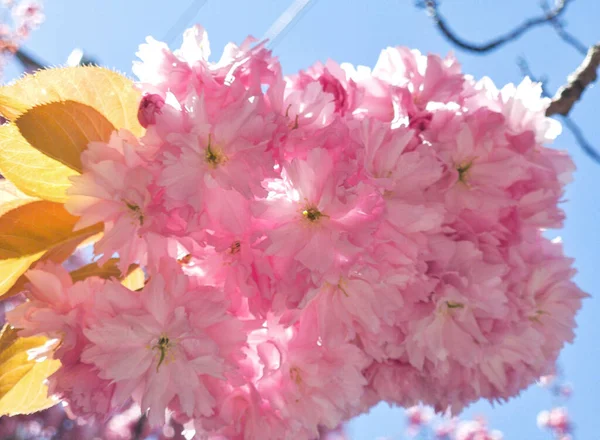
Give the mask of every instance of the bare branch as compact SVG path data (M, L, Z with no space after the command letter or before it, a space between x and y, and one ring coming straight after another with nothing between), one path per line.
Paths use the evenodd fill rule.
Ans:
M582 63L568 78L568 83L560 88L554 96L551 104L547 110L547 116L551 116L555 114L566 115L570 112L573 106L581 97L585 89L597 79L597 71L600 65L600 44L596 44L587 50L587 55Z
M456 35L450 28L439 10L438 0L424 0L422 4L424 6L436 25L445 37L451 42L464 50L480 54L492 51L508 43L517 39L530 30L541 25L550 24L554 26L560 26L562 30L566 33L562 25L558 20L565 11L568 5L572 0L557 0L554 8L545 11L543 15L525 20L522 24L507 33L496 38L486 43L480 44L470 42ZM565 34L569 37L571 35ZM561 38L565 39L562 35Z
M27 72L31 72L43 69L44 67L44 63L40 62L30 55L21 49L19 49L15 52L15 56L17 59L23 66Z
M572 47L580 53L584 55L588 52L588 47L582 42L573 35L568 32L565 28L564 24L560 17L555 17L550 20L550 22L554 28L557 34L561 39ZM545 13L549 16L552 14L552 10L549 5L547 0L542 0L541 6Z
M588 142L579 126L566 114L554 113L560 116L564 124L574 136L576 141L585 154L596 163L600 164L600 153ZM529 76L533 81L537 81L541 83L543 95L550 98L551 94L547 91L546 80L539 81L532 72L527 62L524 58L520 58L517 62L523 76ZM550 116L547 109L546 115Z
M587 140L584 135L580 127L576 124L574 120L568 116L561 115L561 118L566 127L569 129L575 138L578 144L586 154L596 163L600 164L600 153L596 150L593 147Z

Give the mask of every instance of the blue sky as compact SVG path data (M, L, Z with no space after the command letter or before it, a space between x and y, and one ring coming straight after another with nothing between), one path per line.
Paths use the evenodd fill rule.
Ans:
M412 0L315 0L314 5L274 48L286 71L292 73L317 61L331 58L337 61L373 66L381 49L387 46L404 45L426 52L445 53L453 49L439 34L423 11L415 8ZM587 300L577 319L578 326L576 343L564 349L560 362L575 390L569 406L577 428L576 439L589 440L598 438L598 419L600 388L599 302L596 293L600 284L596 278L600 262L600 166L591 162L579 149L570 133L566 129L554 146L570 151L578 168L574 182L569 186L564 207L568 215L564 230L550 232L562 236L566 253L576 259L577 283L593 297ZM47 20L27 43L26 48L51 66L64 63L72 49L79 47L105 65L129 74L137 47L150 34L161 41L189 4L191 0L49 0L46 7ZM563 43L549 26L535 30L497 52L483 57L456 51L465 71L476 77L489 76L499 85L521 81L515 59L525 55L535 74L548 75L550 89L555 91L583 58ZM260 38L292 0L208 0L197 15L189 18L189 23L199 22L207 28L215 57L228 41L240 42L248 33ZM454 28L472 40L483 41L517 24L525 17L539 13L539 0L445 0L442 10ZM507 440L542 440L550 437L537 429L535 419L538 411L551 406L551 400L546 391L533 386L518 398L494 408L485 403L477 403L464 412L465 417L484 413L492 426L502 430ZM366 440L402 432L402 411L381 405L368 414L351 422L349 431L353 439ZM566 13L569 28L588 46L600 41L597 22L600 17L600 3L596 0L576 0ZM589 141L600 149L599 115L600 111L600 90L596 87L586 91L582 102L577 105L572 115L587 135ZM9 79L19 74L15 66L9 66L5 74Z

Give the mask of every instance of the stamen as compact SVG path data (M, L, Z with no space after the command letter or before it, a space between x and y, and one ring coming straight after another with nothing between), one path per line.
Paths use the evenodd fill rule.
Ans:
M456 302L446 301L446 304L449 309L455 309L460 308L460 309L464 308L464 304Z
M300 371L297 367L292 367L290 370L290 378L297 384L295 385L300 385L302 382Z
M170 339L165 334L158 339L158 343L152 347L153 350L156 349L160 351L160 355L156 370L158 373L160 367L165 360L167 354L169 350L172 346Z
M468 162L468 163L461 165L457 167L457 170L459 174L459 178L458 180L463 183L466 183L467 175L467 174L469 170L472 166L473 165L473 161Z
M232 254L240 253L241 245L240 241L234 241L230 247L229 252Z
M290 129L297 129L299 126L299 116L298 113L295 117L295 120L289 124L288 125ZM285 117L289 119L289 111L292 105L293 104L289 104L287 108L286 107Z
M143 226L144 220L144 216L140 207L136 204L124 200L124 202L128 209L129 209L136 215L138 220L140 224L140 226Z
M293 123L290 124L290 129L294 130L299 128L299 115L296 115Z
M349 295L343 286L343 280L341 277L339 282L337 286L340 291L347 297L349 297Z
M528 319L533 322L535 322L539 324L543 324L540 318L543 315L548 314L548 313L542 310L537 310L534 315L529 317Z
M206 162L213 167L215 167L225 162L227 158L216 148L212 144L212 134L209 134L208 139L208 144L205 151L205 158Z
M185 255L181 257L177 260L181 265L187 265L191 262L192 258L192 255L188 253L188 254Z
M320 219L320 218L325 215L323 214L317 209L313 207L307 207L302 213L304 217L308 220L312 222L314 222Z

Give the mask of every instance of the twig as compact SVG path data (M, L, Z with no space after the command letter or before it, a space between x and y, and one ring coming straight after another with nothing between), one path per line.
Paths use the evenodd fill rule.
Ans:
M568 78L568 83L560 88L554 96L550 105L547 110L547 116L551 116L557 114L564 115L568 115L574 105L581 97L585 89L597 79L597 71L600 65L600 44L596 44L587 50L587 55L582 63Z
M554 8L544 12L541 16L529 18L512 30L488 42L480 44L470 42L456 35L454 31L450 29L446 21L440 12L437 0L424 0L421 4L424 6L436 25L445 37L456 46L470 52L481 54L495 50L507 43L515 40L533 28L550 23L554 26L563 26L558 20L565 11L568 4L573 0L557 0Z
M21 49L19 49L15 52L15 56L18 60L23 66L27 72L31 72L44 69L44 63L37 60L27 53Z
M568 116L562 115L560 117L565 125L571 132L575 138L577 142L583 151L594 161L600 165L600 153L596 150L593 147L587 140L583 134L581 128L577 125L573 119Z
M559 17L554 16L550 21L556 32L559 37L568 44L580 53L584 55L588 52L588 47L582 42L574 36L567 31L563 23ZM541 6L546 15L550 17L552 10L547 0L544 0L541 2Z
M553 115L558 114L562 120L564 124L574 136L576 141L585 154L596 163L600 164L600 153L588 142L579 126L566 114L554 113ZM520 58L517 62L523 76L529 76L533 81L540 82L542 88L543 96L550 97L551 95L547 89L546 82L544 81L539 81L532 72L527 62L524 58ZM549 107L546 112L546 116L549 116Z

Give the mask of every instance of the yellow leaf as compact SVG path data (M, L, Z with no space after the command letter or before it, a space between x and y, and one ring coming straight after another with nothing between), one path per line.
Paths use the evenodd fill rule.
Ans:
M75 101L92 107L102 114L118 129L124 128L130 130L135 136L140 136L144 131L137 119L137 114L141 93L133 86L133 82L125 76L105 68L93 66L71 67L46 69L24 77L6 86L0 88L0 114L12 121L25 112L24 111L38 105L67 100Z
M40 360L32 358L30 350L43 350L48 340L43 337L18 338L14 329L5 326L0 337L0 415L28 414L45 409L56 404L57 400L48 396L46 379L60 367L60 361L51 359Z
M137 112L140 99L140 92L134 88L132 81L120 74L104 68L86 66L43 70L18 80L11 84L0 88L0 113L10 120L18 120L34 107L62 101L73 101L91 107L102 115L117 129L125 128L137 136L141 136L144 130L137 120ZM16 124L12 123L0 126L0 173L7 177L22 191L30 196L63 203L67 198L65 192L70 186L69 176L78 175L78 162L72 162L72 152L66 153L69 166L64 165L65 154L62 149L64 145L60 143L52 145L45 141L44 153L31 146L21 134ZM72 163L76 169L71 168ZM38 133L38 137L44 134Z
M0 282L0 295L6 293L26 270L36 261L41 258L54 261L61 261L69 256L82 241L96 234L102 230L102 224L97 224L81 230L73 231L78 218L69 214L61 204L47 201L36 200L15 207L5 211L0 217L0 272L3 276Z
M21 113L25 112L27 110L27 106L15 99L9 96L0 95L0 112L7 120L11 120L17 117Z
M66 191L71 185L69 177L79 175L77 171L67 167L58 161L45 155L30 145L22 136L16 124L11 123L0 126L0 173L9 179L22 191L31 196L57 202L63 202L67 200Z
M68 213L62 204L47 201L37 200L17 207L6 212L0 217L0 259L16 258L47 250L57 245L65 242L77 236L88 233L88 228L80 231L73 232L73 228L79 218Z
M82 171L81 152L86 149L88 144L93 141L107 142L115 128L106 118L92 107L73 101L63 101L33 107L18 118L14 123L0 127L0 169L6 178L10 179L20 190L30 195L59 202L66 200L65 190L71 185L68 178Z
M6 201L0 205L0 216L2 216L8 212L12 210L16 209L21 206L30 203L36 199L18 198L11 198L11 196L8 196Z
M94 227L84 230L75 232L75 235L63 242L52 247L46 252L41 260L46 261L51 261L57 263L61 263L66 260L91 237L97 236L98 232L97 231L102 229L101 225L94 225Z
M18 337L18 333L16 329L7 324L1 329L0 335L0 353L3 353L8 347L14 343Z
M75 171L82 172L81 154L90 142L97 141L108 142L111 134L116 129L104 116L92 107L73 101L63 101L37 106L32 108L18 118L15 122L22 136L31 146ZM34 171L39 172L35 164L28 164Z
M43 361L35 363L33 367L0 401L0 415L5 414L11 416L21 414L29 414L43 410L51 407L58 403L58 399L48 396L48 388L46 382L47 378L59 369L61 365L59 360L48 359Z
M115 258L111 258L101 266L96 263L91 263L81 267L80 268L70 272L71 277L74 282L80 281L91 276L97 276L105 279L112 278L117 278L121 277L121 272L117 266L119 260Z
M4 203L15 200L31 200L31 198L23 193L10 181L5 179L0 179L0 203L4 204Z
M29 269L29 267L43 256L45 252L41 252L24 257L2 260L0 260L0 273L2 274L0 278L0 296L7 297L15 295L22 291L23 287L27 281L22 275Z
M77 247L77 249L81 249L85 247L89 246L95 243L101 239L104 235L103 231L97 233L92 235L79 243Z
M56 263L61 263L68 259L77 249L86 245L89 241L102 235L102 233L96 233L95 229L90 229L88 232L77 236L44 252L32 256L30 263L28 258L16 259L23 265L15 266L19 269L13 270L15 274L20 272L22 274L29 268L33 268L38 264L45 261L52 261ZM26 276L22 275L17 279L13 278L0 281L0 296L5 299L20 293L25 289L25 286L29 281ZM0 274L6 269L8 274L12 266L8 263L13 260L0 260Z
M128 274L120 283L132 291L138 290L144 287L145 283L145 274L141 268L137 267Z

